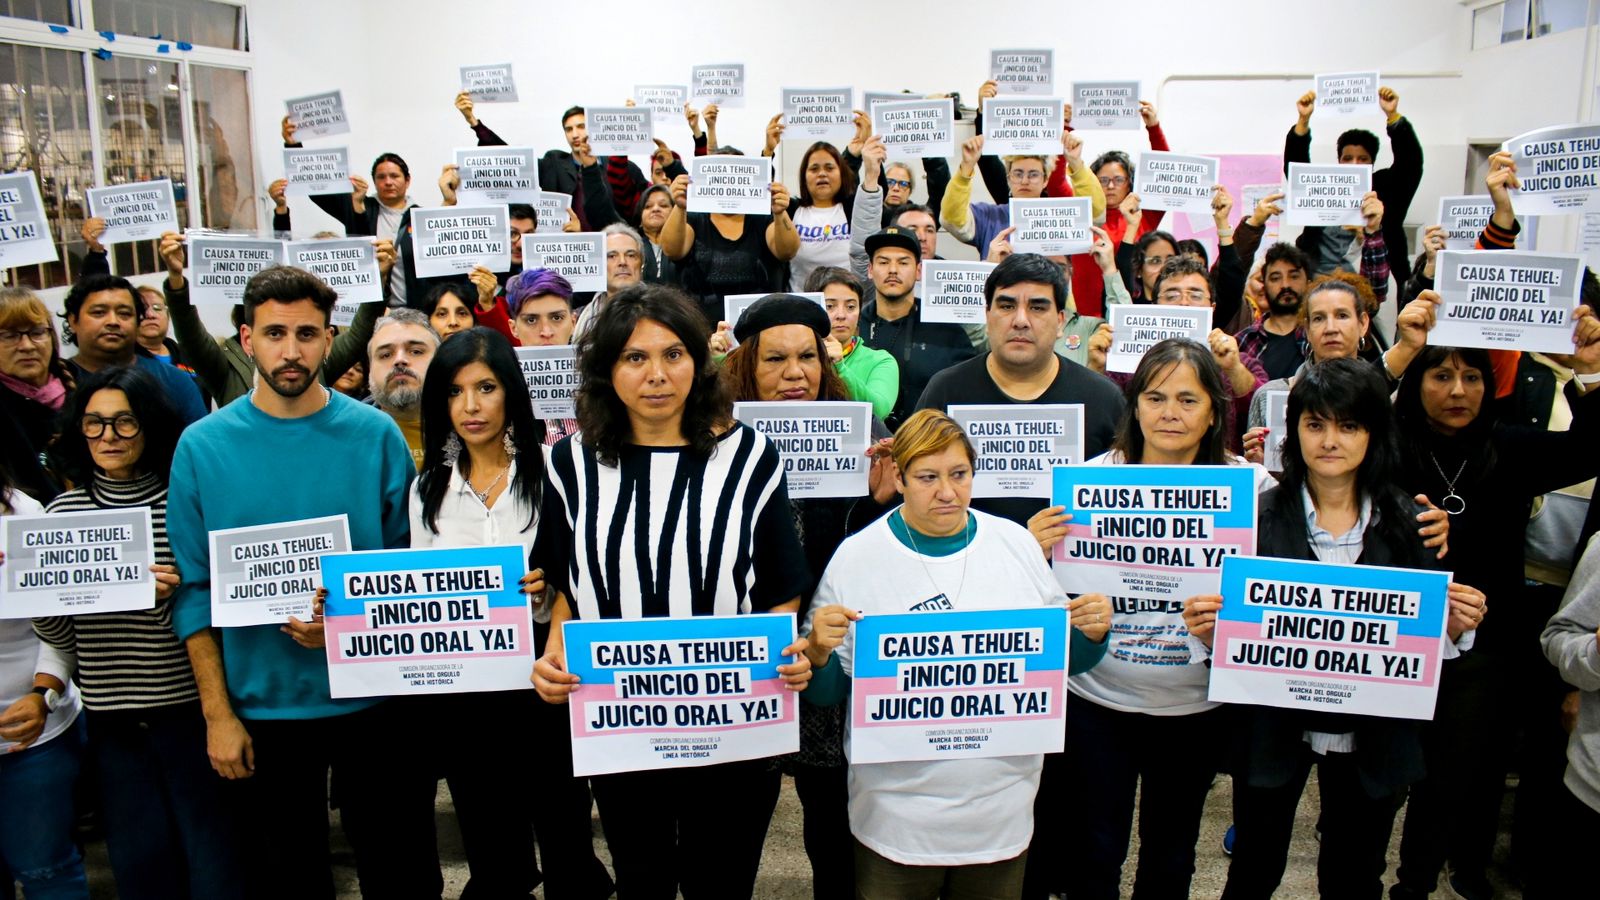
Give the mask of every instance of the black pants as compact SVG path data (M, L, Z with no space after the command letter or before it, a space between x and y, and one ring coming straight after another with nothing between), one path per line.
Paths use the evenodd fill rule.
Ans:
M443 890L434 843L435 776L416 746L426 739L415 722L402 715L403 705L385 702L359 712L329 718L298 720L249 720L244 723L253 740L256 766L253 777L227 783L238 819L249 895L264 900L333 900L335 893L329 853L328 787L330 772L338 784L341 823L355 855L364 900L438 900Z
M1186 900L1195 866L1195 848L1206 798L1220 762L1220 751L1225 739L1225 707L1185 716L1155 716L1114 710L1069 693L1065 772L1078 773L1070 786L1070 802L1036 809L1036 836L1040 834L1037 823L1045 819L1064 820L1065 841L1030 846L1030 859L1054 856L1066 867L1065 892L1069 900L1115 900L1119 897L1123 864L1128 851L1136 792L1142 784L1139 805L1140 849L1133 895L1136 900Z
M1554 839L1542 864L1524 870L1523 885L1523 900L1560 900L1593 894L1592 876L1587 874L1592 856L1600 845L1600 811L1588 806L1563 785L1550 812L1553 817L1550 833Z
M794 768L795 787L803 809L803 839L806 852L811 864L814 900L854 897L855 893L854 862L855 842L849 827L848 804L848 766L822 767L796 764Z
M537 734L536 770L539 795L535 825L543 869L545 897L549 900L603 900L615 892L611 876L595 854L592 828L594 804L587 778L574 777L568 705L549 704L535 698L532 716Z
M776 805L782 775L765 759L674 770L658 770L594 776L591 782L615 870L619 900L673 900L681 888L684 900L733 900L752 896L767 829Z
M1378 900L1382 897L1386 855L1395 816L1404 798L1404 791L1374 798L1366 793L1351 754L1336 753L1320 756L1302 743L1296 769L1286 784L1275 787L1251 787L1242 776L1234 779L1235 846L1222 900L1268 900L1277 888L1285 870L1295 814L1313 763L1318 766L1321 804L1321 838L1317 869L1319 895L1330 900Z

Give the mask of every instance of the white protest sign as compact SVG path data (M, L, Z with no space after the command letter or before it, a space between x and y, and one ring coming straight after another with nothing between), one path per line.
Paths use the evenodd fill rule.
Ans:
M1143 125L1139 109L1140 81L1096 81L1092 82L1074 82L1072 86L1073 128L1077 131L1136 129Z
M45 215L35 176L31 171L0 175L0 269L58 260L58 255Z
M463 276L479 265L496 273L510 270L510 225L507 205L493 206L465 206L434 208L415 207L411 210L412 232L412 249L416 277L421 278Z
M1489 195L1443 196L1440 201L1438 220L1444 231L1446 250L1474 250L1478 238L1494 212L1494 203Z
M512 64L508 62L500 64L465 66L460 67L461 90L470 94L474 103L516 102L518 98L517 88L514 80Z
M1090 251L1093 241L1092 224L1092 200L1086 196L1065 198L1011 199L1008 205L1011 226L1017 229L1009 239L1013 251L1019 253L1036 253L1048 256L1064 256Z
M867 496L870 461L865 452L872 441L871 431L872 413L870 402L781 401L735 403L733 410L735 419L766 435L778 450L784 464L789 498L851 498Z
M1263 465L1269 472L1278 473L1283 472L1283 451L1287 437L1287 414L1288 390L1273 390L1264 392L1266 396L1266 409L1265 424L1268 431L1263 440Z
M917 294L920 305L920 321L929 323L979 324L986 321L986 306L983 286L996 264L984 262L968 262L929 260L922 263L922 280Z
M190 231L186 236L189 268L187 272L191 302L197 304L208 303L233 304L242 302L246 284L257 271L285 262L285 244L279 240L227 235L209 234Z
M211 624L216 627L236 627L285 624L290 616L310 622L314 597L321 583L320 557L326 553L350 551L347 515L213 531L209 533Z
M605 236L598 232L575 232L525 235L523 240L524 266L530 268L542 266L560 274L569 281L574 291L602 291L606 289L606 259Z
M565 193L540 191L537 201L533 203L536 213L536 233L558 233L564 231L572 206L573 196Z
M737 325L745 310L761 299L771 295L767 293L752 293L748 294L729 294L724 296L724 320L731 328ZM801 292L793 295L812 300L826 310L824 293L818 292ZM738 342L730 333L729 338L730 348L738 346Z
M1053 62L1053 50L1045 49L1028 50L992 50L990 54L990 79L996 82L1000 95L1025 95L1048 96L1054 93Z
M950 405L947 412L967 434L977 453L972 489L974 498L1025 497L1045 499L1051 496L1051 480L1053 467L1081 463L1084 459L1084 408L1082 404L1006 404L1002 405Z
M854 135L853 112L853 87L812 89L800 88L783 88L781 93L784 134L784 139L800 139L825 140L841 143L849 141Z
M1114 340L1107 354L1106 366L1107 372L1134 373L1142 357L1158 342L1173 338L1187 338L1207 347L1212 324L1212 309L1208 307L1194 307L1170 305L1119 304L1108 307L1108 317Z
M770 215L771 209L772 159L764 157L741 157L717 155L694 157L690 161L690 182L687 193L687 212L695 212L758 215Z
M310 137L323 137L349 133L350 129L340 90L286 100L286 105L289 117L295 128L295 136L298 141Z
M887 92L863 91L863 103L869 114L877 104L885 102L897 102L912 99L918 99L918 95L905 92Z
M154 577L149 568L155 561L149 506L32 516L0 516L0 549L4 550L5 564L0 567L0 619L11 619L150 609L156 604Z
M385 298L373 239L368 237L297 241L286 244L286 264L314 273L339 294L329 321L332 325L345 326L352 322L358 306L370 302L380 302Z
M1437 312L1437 323L1426 337L1432 345L1554 353L1573 353L1571 313L1578 306L1583 263L1579 256L1497 251L1442 251L1436 258L1435 286L1443 302Z
M283 148L284 177L286 181L285 194L289 196L308 196L332 194L349 194L352 189L348 160L348 147L322 149Z
M745 67L742 63L693 66L691 73L691 95L694 103L715 103L722 108L742 108L745 104Z
M1600 213L1587 213L1583 215L1579 230L1577 251L1583 256L1588 267L1600 272Z
M870 113L873 133L879 136L891 158L922 157L949 157L955 153L953 100L947 98L932 100L907 100L879 102L873 106Z
M1285 194L1285 187L1280 183L1269 184L1248 184L1240 187L1240 207L1243 211L1243 218L1248 218L1260 203L1264 199L1275 194ZM1280 216L1274 215L1268 218L1263 229L1262 243L1262 251L1277 239L1281 232ZM1276 203L1282 208L1286 201L1281 196Z
M982 102L984 121L984 153L998 156L1021 155L1044 155L1051 158L1062 152L1063 101L1058 98L988 98Z
M1372 170L1371 165L1321 165L1290 163L1283 217L1284 224L1304 226L1327 226L1362 225L1364 221L1360 210L1362 198L1371 190ZM1141 183L1140 188L1142 198L1144 187Z
M1213 187L1218 184L1220 161L1215 157L1186 155L1157 151L1145 151L1140 154L1136 182L1142 208L1190 213L1210 218Z
M1328 74L1315 75L1315 108L1318 113L1338 115L1381 115L1382 111L1378 101L1379 75L1376 71Z
M575 369L575 347L571 345L521 346L515 350L536 418L547 420L556 419L570 419L575 417L575 394L580 378Z
M1521 135L1505 143L1516 164L1520 188L1511 190L1512 205L1518 214L1532 216L1576 213L1582 211L1600 211L1600 123L1549 127Z
M536 202L539 195L537 151L530 147L493 146L478 148L459 148L454 151L454 160L460 181L457 191L457 203L463 206Z
M621 156L649 156L657 150L653 137L653 112L648 106L606 108L589 106L586 110L586 121L591 153L598 157Z
M173 188L169 178L104 188L87 188L86 195L89 216L106 219L106 229L99 239L101 244L108 245L159 238L162 233L180 231Z
M633 92L633 98L637 106L650 108L655 113L662 116L683 115L685 106L688 102L688 85L661 85L635 85Z

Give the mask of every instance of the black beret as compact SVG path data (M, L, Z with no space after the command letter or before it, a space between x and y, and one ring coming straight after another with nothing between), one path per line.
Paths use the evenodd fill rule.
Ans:
M734 336L742 344L766 329L784 325L802 325L810 327L821 338L827 338L831 332L831 320L822 306L814 300L789 293L775 293L764 297L745 309L733 327Z

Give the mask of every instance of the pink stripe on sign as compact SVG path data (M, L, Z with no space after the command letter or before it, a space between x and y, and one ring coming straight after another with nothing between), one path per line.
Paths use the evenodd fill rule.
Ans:
M580 685L569 700L571 720L575 737L624 735L645 733L658 735L712 733L770 726L787 722L796 717L796 693L786 690L780 678L753 681L747 694L693 698L641 698L626 700L616 697L612 684ZM729 704L775 696L780 698L778 717L740 724L677 725L670 706ZM623 728L589 729L589 722L594 718L589 708L604 704L635 704L648 706L665 705L669 707L666 724Z
M528 611L522 607L488 607L488 616L483 619L457 623L441 623L435 626L410 626L373 629L368 626L365 616L325 617L325 635L329 647L341 648L340 636L351 634L373 635L406 633L412 635L414 641L420 641L422 633L448 631L464 628L515 626L517 649L506 651L475 650L471 652L412 653L408 655L341 658L336 654L330 665L355 665L419 660L442 661L531 655L533 647ZM475 643L480 640L474 632L473 637Z
M1440 666L1440 641L1435 638L1399 635L1395 646L1335 644L1273 639L1273 645L1305 649L1313 659L1318 650L1364 650L1372 653L1393 652L1423 656L1422 677L1415 679L1385 677L1381 675L1366 675L1231 663L1233 643L1240 640L1262 640L1262 629L1258 623L1231 621L1218 621L1216 630L1212 664L1214 669L1229 669L1245 671L1276 671L1308 678L1426 687L1434 685Z
M872 722L867 720L866 715L871 699L882 696L911 696L970 692L974 693L1013 690L1019 691L1045 689L1053 690L1051 698L1052 708L1050 713L1007 716L944 716L939 721L962 722L993 722L1046 720L1064 717L1066 697L1062 684L1062 669L1027 671L1021 684L1011 684L984 686L969 685L900 691L897 676L856 679L854 694L864 702L852 702L852 725L859 728L900 727L916 723L903 720Z

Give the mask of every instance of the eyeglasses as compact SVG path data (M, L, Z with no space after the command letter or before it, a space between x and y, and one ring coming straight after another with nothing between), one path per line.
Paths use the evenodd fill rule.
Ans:
M1129 184L1129 179L1125 176L1108 176L1106 177L1100 177L1098 180L1102 187L1107 188L1125 186Z
M24 330L0 330L0 346L13 347L18 345L25 336L32 342L41 343L46 342L51 332L50 326L42 325Z
M1013 170L1009 172L1008 177L1011 181L1024 182L1042 181L1046 177L1042 171L1031 171Z
M1162 267L1169 257L1162 256L1146 256L1143 263L1145 267L1158 268Z
M104 434L108 425L117 437L128 439L135 437L140 433L142 427L138 419L131 414L126 413L108 418L92 414L85 414L80 423L81 434L87 439L100 439Z
M146 304L145 311L147 317L153 314L160 314L165 312L166 308L164 304L156 303Z
M1186 299L1199 302L1209 302L1210 298L1209 292L1203 289L1195 288L1172 288L1161 292L1159 296L1162 301L1174 304Z
M892 179L886 179L885 182L888 188L902 188L909 189L912 187L912 183L908 180Z

